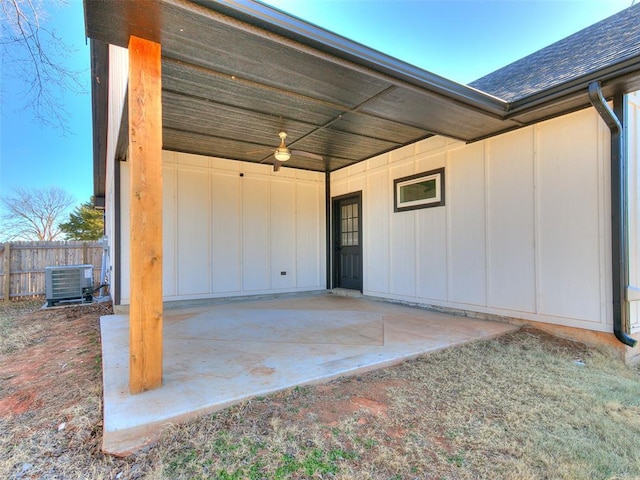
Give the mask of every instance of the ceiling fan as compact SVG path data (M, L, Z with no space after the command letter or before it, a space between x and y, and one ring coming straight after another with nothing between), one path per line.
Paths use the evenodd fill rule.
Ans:
M280 131L278 135L280 139L280 145L274 150L272 154L274 158L273 165L273 169L276 173L282 164L290 159L292 155L295 156L300 156L314 159L322 161L324 160L322 156L309 152L298 150L291 150L286 146L285 141L287 134L285 131Z

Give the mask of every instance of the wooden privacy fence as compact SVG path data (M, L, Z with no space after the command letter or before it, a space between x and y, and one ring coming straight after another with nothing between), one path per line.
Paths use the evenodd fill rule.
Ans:
M2 299L6 301L23 297L45 296L45 267L82 264L92 264L94 268L94 284L99 286L103 251L102 244L97 241L59 241L41 242L36 241L32 242L8 242L0 245L0 294Z

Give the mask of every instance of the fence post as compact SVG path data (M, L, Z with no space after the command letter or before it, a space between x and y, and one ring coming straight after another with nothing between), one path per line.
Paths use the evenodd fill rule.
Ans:
M86 240L82 245L82 262L83 264L87 264L88 262L88 246Z
M5 242L4 247L4 288L3 297L5 302L10 302L11 278L11 274L10 270L11 264L11 253L10 242Z

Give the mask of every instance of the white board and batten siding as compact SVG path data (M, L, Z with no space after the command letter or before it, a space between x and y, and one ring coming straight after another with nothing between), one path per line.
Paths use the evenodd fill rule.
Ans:
M366 295L607 332L611 331L611 281L609 131L592 108L468 145L437 136L335 172L331 176L332 197L362 190L363 206L364 291ZM325 289L325 239L324 174L284 169L274 174L269 166L163 151L164 225L164 294L166 300L211 298ZM630 285L640 285L640 95L628 96ZM393 213L393 179L445 167L445 206ZM121 303L128 304L129 279L128 238L128 165L121 162L121 283ZM631 302L632 332L640 331L640 302Z
M629 249L630 258L629 273L629 285L640 290L640 91L627 96L628 105L626 123L629 149L628 154L628 172L629 182L628 187ZM630 305L630 320L632 331L640 331L640 301L632 301Z
M105 208L106 212L105 221L105 233L108 240L109 269L108 274L108 280L111 285L110 290L111 296L115 297L117 286L113 281L121 266L115 265L116 231L116 215L116 186L115 177L116 153L119 131L122 121L123 111L127 94L129 61L128 50L114 45L109 45L109 77L108 81L109 89L108 119L106 163Z
M274 175L271 165L261 165L164 151L163 156L163 292L166 301L319 290L326 288L325 261L325 207L323 174L283 168ZM128 228L128 165L121 163L122 195L122 303L127 304L129 287Z
M603 331L611 331L611 286L609 131L592 108L472 144L435 137L333 173L330 192L335 196L362 190L363 196L364 294L373 296ZM398 212L393 211L393 182L396 178L445 167L445 206Z

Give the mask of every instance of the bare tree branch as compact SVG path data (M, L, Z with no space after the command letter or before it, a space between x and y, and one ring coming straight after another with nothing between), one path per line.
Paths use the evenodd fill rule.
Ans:
M75 202L74 198L64 190L56 187L45 189L31 189L17 188L12 196L0 197L0 203L6 212L2 216L1 234L5 241L14 240L32 240L49 241L54 240L62 233L59 227L60 221L64 219L68 210Z
M78 94L86 93L87 89L82 80L82 72L66 68L66 62L75 51L56 34L55 30L46 28L46 15L42 0L0 0L0 53L3 74L17 79L25 86L21 93L26 107L32 110L37 122L58 129L64 134L68 133L69 112L65 109L61 101L62 93L69 92ZM48 6L64 5L63 0L49 0Z

